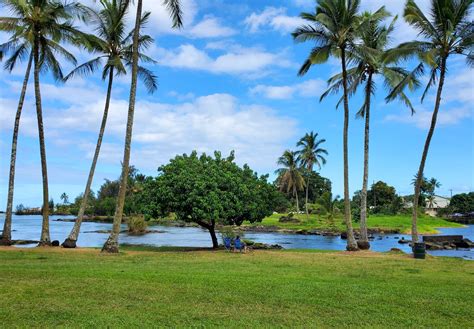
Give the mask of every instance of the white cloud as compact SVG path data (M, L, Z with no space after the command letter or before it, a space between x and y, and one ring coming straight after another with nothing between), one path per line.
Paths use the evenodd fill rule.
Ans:
M218 149L226 153L235 149L238 163L249 163L252 167L261 171L267 171L272 168L275 160L284 149L286 143L295 134L296 122L292 119L279 116L270 108L253 104L249 105L242 105L238 99L228 94L213 94L177 104L169 104L141 101L137 102L134 128L132 162L145 170L151 170L178 154L191 151L195 149L201 152L212 152ZM85 99L83 103L75 102L64 108L49 108L44 114L44 119L49 147L57 150L63 148L70 149L74 146L78 151L77 156L91 158L103 110L103 94L95 100ZM104 145L101 155L101 163L105 162L115 164L119 163L122 153L122 142L125 131L127 107L127 101L112 99ZM22 120L33 125L36 121L34 111L25 112ZM8 111L0 128L10 131L11 127L3 126L4 122L12 123L14 111ZM10 106L10 100L1 100L1 111ZM21 131L33 130L22 122ZM55 94L58 99L60 94Z
M237 47L234 49L229 49L229 51L218 56L214 57L190 44L185 44L173 50L168 50L160 48L155 50L160 65L178 68L199 70L219 74L223 73L237 75L243 75L247 77L260 77L266 75L272 67L291 67L292 63L287 59L284 53L274 54L258 48L249 48Z
M248 28L250 32L255 33L265 29L269 27L274 30L278 31L282 33L288 33L292 31L303 23L302 19L296 16L290 16L286 15L286 8L266 7L262 12L258 13L254 12L248 16L246 18L244 22Z
M260 84L250 89L250 94L255 95L260 95L267 98L272 99L289 99L296 95L302 97L316 97L322 93L326 85L325 81L317 79L319 80L308 80L304 82L297 84L289 86L278 86L264 85Z
M221 26L219 20L213 17L207 17L200 22L193 26L189 31L189 35L193 37L200 38L206 38L227 37L233 35L237 33L237 31L229 27Z
M427 130L430 126L432 118L432 112L425 109L418 110L412 117L410 114L396 115L388 115L385 117L385 121L393 122L397 122L414 125L421 129ZM445 126L458 124L460 122L465 119L472 118L472 109L468 108L459 108L449 109L442 106L440 109L437 120L437 126Z

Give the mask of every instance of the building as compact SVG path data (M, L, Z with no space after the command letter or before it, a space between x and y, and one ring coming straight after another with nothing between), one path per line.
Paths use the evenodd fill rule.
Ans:
M444 209L448 207L450 203L450 198L435 195L433 198L427 197L426 202L426 204L425 213L433 217L437 215L440 209Z

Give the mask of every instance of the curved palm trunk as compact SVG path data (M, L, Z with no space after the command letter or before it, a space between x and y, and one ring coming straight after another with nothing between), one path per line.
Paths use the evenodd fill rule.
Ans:
M102 252L113 253L118 253L118 236L120 232L120 227L122 220L127 187L127 183L129 172L130 158L134 116L136 97L137 84L138 66L138 54L139 32L142 13L142 0L138 0L134 34L133 39L132 77L127 123L124 151L124 155L122 169L121 180L114 218L113 227L112 231L108 239L102 248Z
M436 126L437 118L440 106L442 93L443 88L445 79L446 69L447 55L442 60L440 71L440 77L438 89L436 98L435 107L433 113L430 127L425 144L417 176L416 184L415 185L413 205L412 222L412 239L413 243L418 242L417 221L418 209L418 205L422 180L426 161L430 145L434 132Z
M80 231L81 226L87 205L88 197L90 193L93 180L98 159L106 126L108 115L112 90L113 81L114 73L114 69L110 68L109 77L107 93L105 106L101 125L93 159L88 178L84 194L75 224L68 237L63 243L62 246L66 248L75 248Z
M347 230L347 244L346 249L349 251L354 251L358 250L357 243L355 239L352 225L351 212L349 189L349 175L348 152L348 137L349 115L348 95L347 88L347 73L346 68L345 49L341 47L341 57L342 67L344 96L344 125L343 142L344 164L344 208L345 213L344 217L345 219Z
M16 163L17 143L18 138L20 121L25 98L29 79L33 60L33 51L30 55L24 79L21 92L17 110L15 118L12 141L10 165L9 182L6 213L2 236L2 238L0 241L0 245L11 245L12 241L11 229L12 221L14 188Z
M361 194L360 228L361 236L360 240L358 243L359 248L364 249L370 249L370 244L368 240L367 225L367 194L368 186L369 164L369 152L370 130L370 118L371 96L371 88L373 76L372 73L369 73L366 87L365 104L365 125L364 148L364 163L363 182Z
M39 139L41 160L43 192L42 225L41 236L39 246L47 246L51 245L49 226L49 201L48 180L46 156L42 109L42 104L40 88L40 74L39 51L38 37L35 36L35 40L33 52L34 52L34 80L35 98L37 117Z

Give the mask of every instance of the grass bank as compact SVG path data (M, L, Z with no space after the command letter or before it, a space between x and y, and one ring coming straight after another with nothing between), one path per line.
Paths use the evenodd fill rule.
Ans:
M78 250L20 250L3 248L0 252L0 320L1 326L34 327L205 327L362 327L471 327L473 322L474 296L474 263L457 259L433 258L425 260L415 260L403 255L360 253L349 255L345 253L285 252L255 252L248 254L231 254L223 252L165 252L127 251L117 256L101 256L97 250L88 249Z
M342 218L335 218L333 224L324 216L309 215L309 217L304 214L293 215L300 222L296 223L290 222L282 223L278 221L286 214L274 214L264 219L261 223L244 223L245 226L256 227L254 226L276 227L281 229L296 230L329 230L334 229L340 231L345 231L345 226ZM383 215L371 215L368 219L368 225L369 229L393 230L397 230L401 233L407 234L411 232L411 216L407 215L395 215L391 216ZM433 234L438 233L437 228L448 227L462 227L461 224L450 222L440 218L435 218L427 216L420 216L418 220L418 230L420 234ZM354 228L359 228L359 223L354 223Z

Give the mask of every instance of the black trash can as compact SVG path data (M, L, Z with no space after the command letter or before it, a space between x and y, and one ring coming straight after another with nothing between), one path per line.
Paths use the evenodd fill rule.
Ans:
M415 243L413 248L414 258L419 259L425 259L426 252L426 248L425 243L421 242L422 243Z

